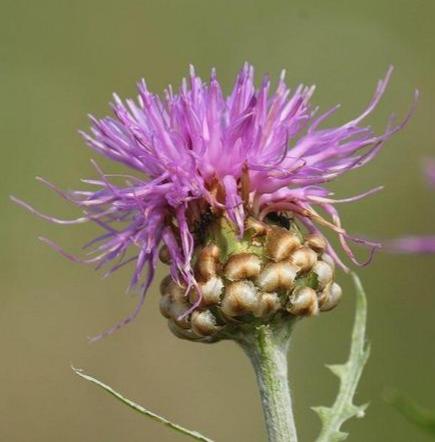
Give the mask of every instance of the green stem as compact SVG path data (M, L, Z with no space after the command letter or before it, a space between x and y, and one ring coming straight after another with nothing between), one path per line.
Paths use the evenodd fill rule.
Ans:
M257 326L253 332L242 337L238 341L250 359L255 371L260 394L269 442L297 442L297 437L288 382L287 359L287 353L292 324L281 326L263 325Z

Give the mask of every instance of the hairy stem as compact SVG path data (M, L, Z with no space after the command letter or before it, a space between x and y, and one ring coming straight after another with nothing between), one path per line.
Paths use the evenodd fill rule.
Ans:
M255 371L260 394L269 442L297 442L297 437L288 382L287 361L287 353L292 325L281 326L275 327L271 325L260 325L252 332L238 341L250 359Z

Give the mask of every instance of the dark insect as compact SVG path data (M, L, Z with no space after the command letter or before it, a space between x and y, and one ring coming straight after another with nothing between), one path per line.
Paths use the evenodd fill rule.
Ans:
M270 212L266 217L266 219L270 222L278 225L287 229L290 229L292 218L289 218L289 217L282 213L274 212Z
M195 222L194 227L192 234L193 233L196 239L199 244L204 244L206 239L206 235L207 229L214 219L214 216L210 210L205 211L207 212L202 213L200 219Z

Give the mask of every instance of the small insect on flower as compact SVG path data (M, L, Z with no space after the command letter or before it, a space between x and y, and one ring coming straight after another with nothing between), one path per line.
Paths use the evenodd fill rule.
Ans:
M336 233L345 252L353 263L357 261L348 243L364 244L370 250L368 262L378 244L350 236L342 226L335 204L354 201L377 191L380 187L350 198L334 199L325 184L371 161L390 137L405 125L411 113L399 124L389 123L383 133L376 135L362 122L376 107L386 88L392 69L379 81L373 97L361 115L337 127L320 127L340 106L319 115L309 104L315 87L298 86L292 93L286 85L283 72L273 93L268 75L256 89L253 67L246 63L238 75L231 93L225 98L214 69L208 82L203 82L191 66L188 79L183 79L178 93L169 87L161 98L149 91L144 80L138 84L139 94L136 101L130 99L123 102L116 94L112 103L113 117L91 118L91 133L82 133L86 142L94 151L131 169L135 174L122 176L126 181L119 184L119 176L107 175L93 162L99 178L89 181L97 190L62 192L45 180L40 180L82 210L82 216L74 220L64 220L41 214L24 202L14 200L49 221L62 224L93 222L102 228L103 234L91 242L92 252L84 258L72 256L50 241L44 240L65 256L75 261L107 266L110 273L131 262L135 263L130 287L140 286L142 293L137 307L131 315L98 337L109 334L129 322L138 314L155 273L161 244L160 259L170 265L171 283L162 288L161 310L178 336L201 340L225 336L226 328L245 320L268 321L272 315L311 315L319 312L318 298L330 309L336 304L338 289L332 290L335 264L346 270L345 265L319 229L326 226ZM132 258L126 254L131 248L136 251ZM331 292L335 300L328 301Z

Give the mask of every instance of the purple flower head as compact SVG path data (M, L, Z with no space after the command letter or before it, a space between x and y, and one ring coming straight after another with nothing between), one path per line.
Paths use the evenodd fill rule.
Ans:
M348 241L369 246L370 257L379 244L353 237L342 227L336 204L355 201L380 189L376 188L357 196L335 200L325 184L347 172L362 167L376 156L386 140L403 127L409 117L396 126L391 120L382 134L376 135L362 122L375 108L385 91L392 69L379 81L373 97L362 114L341 126L322 128L324 123L340 106L335 107L320 115L309 105L315 87L298 86L293 92L286 86L283 72L273 93L269 77L265 76L258 88L254 85L254 68L246 63L240 72L230 95L225 97L213 69L209 82L202 81L191 66L189 78L183 80L177 94L169 87L162 98L150 92L144 80L138 84L139 94L136 101L130 99L123 102L116 94L112 104L113 116L100 119L91 117L91 132L82 134L90 148L104 156L129 167L136 174L121 176L107 175L94 163L99 179L86 181L94 188L88 191L62 192L44 180L48 185L82 210L82 217L68 221L40 214L25 203L21 203L34 212L55 223L66 224L93 222L100 226L104 233L87 245L90 254L82 259L68 254L50 241L43 239L71 260L96 264L98 268L109 265L108 274L128 263L135 262L131 286L142 286L142 295L136 310L127 318L105 333L110 333L134 318L142 305L146 291L153 279L160 243L167 244L171 257L171 274L190 288L196 284L191 265L194 248L194 226L210 211L228 216L242 235L246 216L253 216L261 220L270 212L289 212L311 232L319 232L319 226L327 226L337 233L342 246L352 262L357 262L349 246ZM341 267L346 268L329 244L329 252Z

